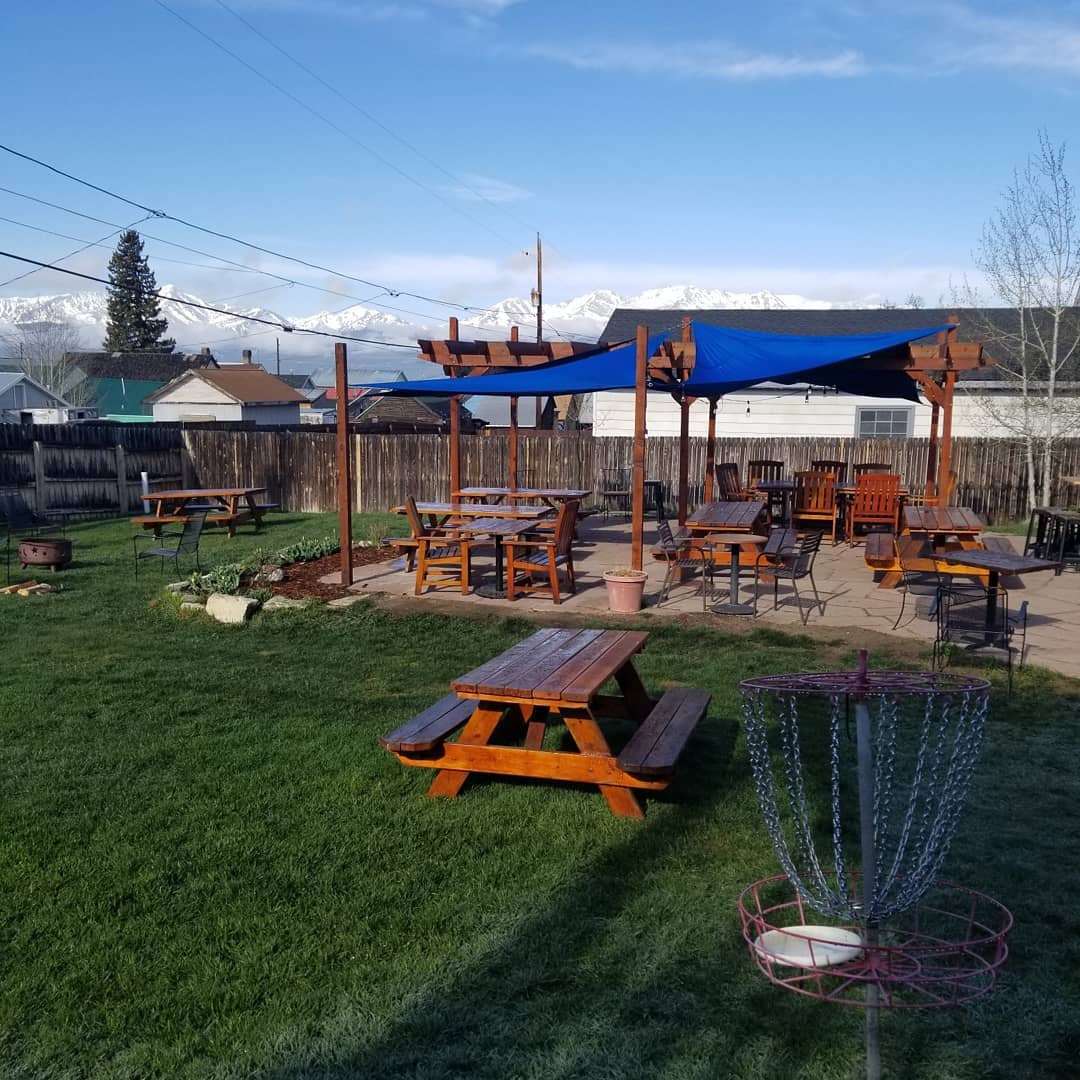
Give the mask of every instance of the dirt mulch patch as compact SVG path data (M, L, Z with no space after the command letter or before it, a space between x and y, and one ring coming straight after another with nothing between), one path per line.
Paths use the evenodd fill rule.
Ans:
M338 584L321 583L320 578L335 573L340 573L341 561L340 554L336 553L314 561L293 563L284 567L285 580L270 586L273 594L295 599L315 598L322 600L330 600L350 595L347 589ZM352 561L354 568L395 559L399 556L395 549L382 547L354 547Z

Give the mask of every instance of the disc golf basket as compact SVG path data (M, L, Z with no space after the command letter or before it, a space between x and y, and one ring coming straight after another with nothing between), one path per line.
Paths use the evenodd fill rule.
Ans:
M754 964L775 984L812 998L866 1008L867 1078L880 1077L879 1009L954 1006L989 992L1006 957L1012 914L989 895L937 880L964 805L983 737L989 706L989 682L979 678L935 672L868 671L863 650L857 671L767 676L740 683L750 761L761 810L783 873L749 885L738 899L743 931Z

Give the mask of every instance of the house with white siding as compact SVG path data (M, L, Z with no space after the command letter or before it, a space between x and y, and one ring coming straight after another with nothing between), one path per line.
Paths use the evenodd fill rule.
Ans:
M865 437L928 438L931 413L929 404L848 394L808 383L788 385L765 383L720 398L717 409L716 432L719 438L790 437ZM616 309L600 340L618 342L632 339L639 323L648 326L650 334L668 331L678 336L684 316L698 322L757 332L828 335L875 333L943 325L954 311L959 317L958 341L978 339L973 320L963 309L708 310L704 311ZM954 401L952 436L1014 436L1000 418L1020 404L1015 383L993 367L962 373ZM593 436L632 436L634 428L634 396L632 391L605 391L594 394L592 422ZM649 436L679 436L680 406L670 395L650 394L646 419ZM690 407L690 437L707 436L708 402L702 398ZM979 313L980 319L992 318L1006 335L1017 314L1011 308ZM1000 346L986 341L988 353L1000 357ZM1064 392L1076 394L1076 381L1062 386Z
M260 426L300 424L301 404L308 400L302 393L257 365L251 363L189 370L145 398L146 405L152 406L154 421L250 421Z

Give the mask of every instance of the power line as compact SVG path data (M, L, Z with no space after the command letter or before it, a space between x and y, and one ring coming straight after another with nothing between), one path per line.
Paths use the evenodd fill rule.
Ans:
M162 301L181 305L228 316L245 321L257 323L288 332L293 332L384 347L416 349L415 344L389 342L363 338L292 326L286 323L243 314L188 300L184 300L168 296L158 292L146 294ZM0 256L36 266L40 269L48 269L115 288L120 288L106 279L4 251L0 251Z
M502 212L527 229L533 232L533 227L511 211L504 205L490 198L447 169L438 161L429 156L330 83L309 66L290 53L222 0L216 0L217 5L234 17L258 37L314 80L366 119L405 147L425 162L481 201Z
M174 222L202 233L314 270L380 290L391 296L406 296L428 303L470 312L485 313L494 309L472 306L393 287L362 278L249 242L230 234L214 230L160 210L150 210L154 217ZM73 181L139 209L148 209L140 203L60 169L42 160L16 150L4 144L0 144L0 149ZM1 187L3 191L104 224L113 223ZM143 233L148 238L250 270L231 260ZM268 271L256 271L283 281L292 280ZM327 289L322 291L352 299L349 294ZM313 289L309 283L294 282Z
M328 117L276 82L260 70L169 6L164 0L153 0L157 5L297 105L376 159L382 164L430 195L448 208L464 217L502 241L513 246L513 242L498 231L444 197L436 190L410 174L400 167L341 127Z

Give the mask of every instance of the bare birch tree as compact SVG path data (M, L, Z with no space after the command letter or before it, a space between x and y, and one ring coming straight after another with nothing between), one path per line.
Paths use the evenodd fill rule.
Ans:
M23 372L55 394L76 405L83 404L89 390L84 382L64 390L74 372L68 356L84 347L77 328L70 323L61 321L34 321L15 324L14 329L2 338L5 350L16 358Z
M974 258L996 298L1014 311L1016 317L1008 327L984 314L976 318L976 330L999 361L995 374L1014 387L1014 394L997 398L985 393L980 400L989 417L1024 441L1029 505L1051 502L1057 442L1080 427L1080 399L1066 393L1069 373L1079 362L1080 329L1074 307L1080 287L1080 236L1077 232L1075 192L1065 169L1065 143L1055 147L1044 130L1039 133L1039 150L1029 158L1023 170L1015 172L993 217L985 225ZM968 308L981 308L978 290L966 283L959 296Z

